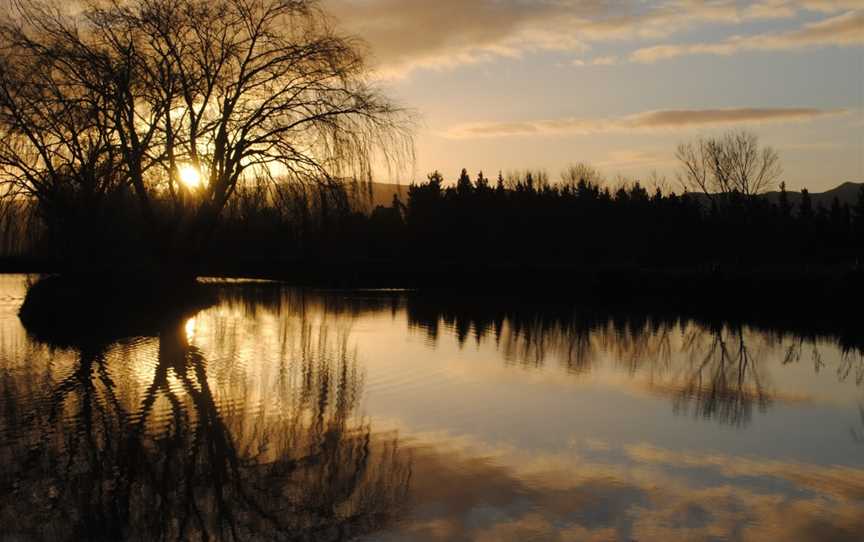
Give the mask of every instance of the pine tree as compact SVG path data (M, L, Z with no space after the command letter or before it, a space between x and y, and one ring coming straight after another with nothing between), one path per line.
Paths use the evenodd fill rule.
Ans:
M779 201L779 206L780 216L781 222L785 224L790 220L791 214L791 206L789 200L785 182L781 182L779 188L780 188Z
M460 197L464 197L470 195L473 191L473 185L466 169L463 168L457 183L456 189L457 193Z
M478 174L475 184L476 190L479 192L484 192L488 191L489 187L489 180L486 178L481 170Z
M503 174L500 170L497 179L496 192L501 193L505 192L505 183L504 179Z
M811 196L806 188L801 190L801 200L799 206L798 218L801 222L806 223L812 222L814 215Z
M428 175L429 185L434 189L432 190L436 192L440 191L441 185L443 182L443 175L437 170Z

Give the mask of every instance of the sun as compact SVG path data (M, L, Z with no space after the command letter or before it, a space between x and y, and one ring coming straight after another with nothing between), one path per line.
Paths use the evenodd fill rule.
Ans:
M179 168L179 176L181 181L187 188L194 189L199 187L201 183L201 175L197 168L191 165L184 165Z

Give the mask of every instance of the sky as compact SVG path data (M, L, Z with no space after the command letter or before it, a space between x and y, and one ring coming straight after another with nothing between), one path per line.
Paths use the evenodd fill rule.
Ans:
M864 181L864 0L764 0L753 2L726 0L631 0L322 0L341 30L365 40L378 84L391 97L417 114L416 161L392 181L419 181L436 168L452 181L463 167L475 174L482 169L488 176L524 169L545 169L553 179L569 164L586 161L611 178L645 179L656 170L675 189L675 147L680 143L741 128L750 130L779 152L788 188L824 191L846 181Z

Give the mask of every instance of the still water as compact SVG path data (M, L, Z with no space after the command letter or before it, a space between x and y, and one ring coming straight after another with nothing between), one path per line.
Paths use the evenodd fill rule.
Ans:
M211 307L159 323L159 333L116 340L87 340L76 346L44 344L30 338L16 316L26 291L26 276L0 276L0 540L134 539L301 540L864 540L864 359L860 350L825 338L809 339L737 326L703 325L682 319L597 314L574 307L478 306L478 302L448 301L399 292L303 291L268 283L213 283L219 297Z

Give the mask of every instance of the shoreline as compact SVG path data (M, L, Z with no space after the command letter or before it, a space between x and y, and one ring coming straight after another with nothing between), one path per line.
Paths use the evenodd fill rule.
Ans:
M272 280L299 288L378 290L384 293L404 293L457 306L476 305L480 312L485 304L505 309L508 305L565 306L593 308L603 311L646 313L668 318L678 315L714 325L740 324L793 332L799 335L835 335L858 348L864 348L864 270L847 266L778 266L755 268L736 267L656 269L631 266L543 266L439 264L432 266L390 264L386 262L334 263L256 262L254 266L248 263L212 263L198 267L198 277ZM8 261L0 261L0 273L35 274L56 272L57 268L46 263L10 266ZM98 273L72 273L86 288L93 288ZM140 288L140 274L136 274L135 284ZM115 283L111 291L119 290Z
M341 262L333 261L310 262L294 261L213 262L179 267L175 271L129 267L69 269L56 262L44 260L0 259L0 274L55 275L79 276L86 280L100 276L134 277L138 280L149 275L161 278L181 276L279 281L296 287L363 289L384 289L438 291L445 290L484 293L516 293L529 295L554 291L589 299L599 297L615 301L655 297L685 301L713 301L723 304L744 296L782 302L811 300L823 302L833 298L842 305L864 301L864 265L773 265L751 266L735 265L662 267L633 265L558 265L554 264L396 263L385 261Z

